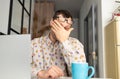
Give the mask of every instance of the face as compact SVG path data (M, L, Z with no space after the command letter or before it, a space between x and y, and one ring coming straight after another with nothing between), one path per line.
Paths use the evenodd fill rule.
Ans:
M72 26L73 22L71 18L64 18L61 14L60 16L59 14L57 19L60 23L60 25L61 23L63 27L67 30Z

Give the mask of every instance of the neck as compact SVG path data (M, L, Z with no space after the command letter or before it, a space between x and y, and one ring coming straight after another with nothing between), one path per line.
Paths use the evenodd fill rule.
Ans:
M50 32L49 36L50 40L54 43L57 41L54 33L52 32Z

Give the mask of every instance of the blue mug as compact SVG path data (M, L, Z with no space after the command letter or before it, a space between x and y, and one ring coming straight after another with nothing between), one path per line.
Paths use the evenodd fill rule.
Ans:
M92 66L88 66L88 63L74 62L72 62L72 68L71 66L72 70L72 79L88 79L92 77L94 75L95 71L93 67ZM90 68L92 70L89 76L88 77L88 72Z

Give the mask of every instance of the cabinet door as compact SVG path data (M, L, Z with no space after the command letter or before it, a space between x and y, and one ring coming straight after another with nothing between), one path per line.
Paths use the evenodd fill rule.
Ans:
M105 45L106 49L106 53L105 51L106 55L105 53L106 57L106 76L109 78L116 79L120 79L118 78L117 78L118 72L117 71L118 67L117 69L118 65L118 61L117 56L116 45L115 40L116 42L116 36L115 38L116 34L115 30L116 28L115 29L116 25L115 27L116 23L114 20L113 22L112 22L106 26L105 31L105 39L106 47Z
M116 79L120 79L120 45L115 47L117 48L117 50L116 54L117 52L117 60L118 58L117 63L118 61L117 65L117 69L118 67L117 71L118 75L117 73L118 78Z
M120 17L116 22L116 40L117 38L116 42L119 46L120 44Z

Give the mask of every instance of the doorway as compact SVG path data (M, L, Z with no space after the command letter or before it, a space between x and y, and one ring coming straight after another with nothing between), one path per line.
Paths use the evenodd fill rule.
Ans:
M92 77L98 77L98 57L97 59L98 55L98 41L97 37L98 39L97 35L98 37L97 32L98 32L97 29L97 7L94 5L92 5L90 9L88 14L84 20L84 45L87 62L90 63L88 64L94 67L95 69L95 75Z

